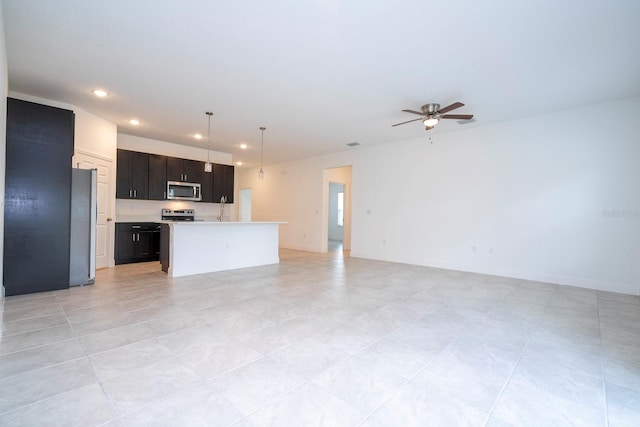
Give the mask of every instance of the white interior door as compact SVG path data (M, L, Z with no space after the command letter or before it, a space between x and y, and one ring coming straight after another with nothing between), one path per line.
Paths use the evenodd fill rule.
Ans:
M239 220L243 222L251 222L251 211L252 195L252 191L249 187L249 189L242 189L239 191L240 199L240 216Z
M77 152L74 157L74 167L85 169L97 169L97 211L96 234L96 269L109 267L110 254L113 253L109 245L114 241L112 221L111 199L110 194L112 194L112 161L107 159L91 155L87 153Z

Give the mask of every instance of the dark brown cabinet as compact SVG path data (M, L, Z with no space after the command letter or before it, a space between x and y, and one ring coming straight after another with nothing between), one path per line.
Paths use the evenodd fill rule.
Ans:
M167 157L165 156L153 154L149 154L149 172L148 176L149 186L148 200L166 200L167 182Z
M5 175L4 192L4 244L3 261L4 271L3 280L6 296L69 288L70 279L70 254L72 165L71 161L74 150L74 113L71 111L7 97L1 101L7 103L6 120L6 168L1 172Z
M200 177L200 172L204 167L202 163L198 161L178 158L171 157L167 157L167 180L172 181L192 182L197 183Z
M234 195L234 165L213 164L213 173L204 172L204 162L153 154L117 149L117 173L116 198L123 199L166 200L167 181L177 181L197 183L201 183L201 202L216 203L220 202L221 197L226 196L226 203L233 203Z
M204 172L204 164L203 162L202 169L200 180L201 188L201 198L202 196L201 202L210 202L208 203L214 202L214 173L210 172Z
M160 224L152 223L116 223L115 249L115 264L121 264L159 260L160 254Z
M116 198L123 199L148 199L149 167L149 154L119 149L117 152Z
M226 203L233 203L234 195L234 165L213 164L213 203L219 203L222 197L226 197Z

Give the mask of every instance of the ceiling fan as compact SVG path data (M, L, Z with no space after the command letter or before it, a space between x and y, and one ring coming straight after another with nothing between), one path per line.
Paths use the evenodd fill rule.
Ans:
M465 105L459 101L440 109L440 105L436 103L426 104L421 107L422 112L406 109L401 111L423 116L422 117L392 125L392 126L396 126L420 120L423 121L426 130L432 129L442 119L446 119L469 120L473 118L473 114L445 114L451 111Z

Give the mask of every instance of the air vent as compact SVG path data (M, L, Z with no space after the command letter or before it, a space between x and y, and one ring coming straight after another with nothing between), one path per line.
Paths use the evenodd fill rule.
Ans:
M345 144L350 147L360 146L359 145L361 144L358 142L353 142Z

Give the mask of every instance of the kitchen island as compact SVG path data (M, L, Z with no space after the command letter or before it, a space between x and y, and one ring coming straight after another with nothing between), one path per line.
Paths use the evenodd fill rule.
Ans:
M161 256L162 269L171 277L176 277L279 263L278 249L279 245L279 225L284 222L229 222L207 221L162 221Z

